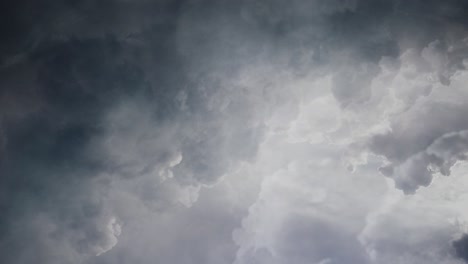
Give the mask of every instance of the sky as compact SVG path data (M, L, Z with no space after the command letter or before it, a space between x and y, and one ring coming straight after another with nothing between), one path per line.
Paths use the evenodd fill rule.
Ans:
M468 84L468 1L460 0L108 0L21 0L0 2L0 263L17 264L166 264L468 264Z

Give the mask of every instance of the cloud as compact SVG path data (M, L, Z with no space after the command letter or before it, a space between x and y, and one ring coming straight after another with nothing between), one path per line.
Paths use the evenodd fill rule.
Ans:
M457 256L466 261L467 261L466 248L467 239L466 234L459 239L453 242L453 247L455 248Z
M439 172L448 176L451 166L458 160L463 160L463 137L466 122L464 116L465 106L461 98L465 98L465 93L460 88L460 81L466 77L463 69L451 72L449 85L439 78L440 74L439 63L431 62L430 58L444 57L447 51L435 51L433 42L418 55L425 61L410 59L422 68L424 64L427 69L419 70L415 77L406 76L400 85L406 85L411 93L421 91L414 96L401 89L396 95L399 101L401 110L396 110L390 118L390 129L384 133L380 133L372 137L370 141L370 148L374 153L385 156L391 164L380 169L384 174L395 179L397 186L407 192L413 192L420 186L427 186L431 181L433 173ZM408 71L403 68L402 72Z
M466 200L460 189L467 184L462 178L467 145L466 94L466 15L468 6L460 1L389 1L347 0L240 1L187 0L183 1L46 1L41 4L25 0L0 5L0 33L5 40L0 45L0 240L1 261L9 263L273 263L458 263L467 218L460 205ZM393 185L409 195L396 192Z
M396 186L407 192L413 192L420 186L426 186L430 184L434 173L440 173L446 176L450 175L450 168L458 161L465 160L465 153L467 152L466 143L466 131L448 133L434 141L424 152L418 153L412 156L402 164L397 167L396 169L392 167L382 167L381 172L385 175L391 177L395 176Z
M46 25L51 21L45 18L37 22L46 39L36 38L41 43L28 49L26 57L6 63L2 76L2 137L1 160L2 218L1 249L10 252L2 258L9 263L27 263L33 260L40 263L52 263L81 262L105 253L115 246L126 221L131 221L130 210L119 207L119 203L136 200L136 207L142 204L141 210L163 212L178 206L190 207L197 199L201 186L211 185L242 161L252 159L263 133L263 124L248 116L253 103L247 95L233 88L217 90L220 81L209 76L192 78L180 67L177 52L171 45L160 42L159 37L170 41L174 34L158 28L139 36L145 38L157 37L152 41L145 40L147 48L105 30L103 34L82 35L66 26L68 35L63 38L54 38L54 29ZM67 11L59 6L46 11L53 13ZM28 234L34 238L27 244L23 241ZM175 23L170 15L163 24ZM4 56L16 56L13 51L7 50ZM148 6L144 5L134 8L142 10ZM116 22L106 21L115 27ZM157 57L157 64L151 57ZM115 7L120 12L125 9Z

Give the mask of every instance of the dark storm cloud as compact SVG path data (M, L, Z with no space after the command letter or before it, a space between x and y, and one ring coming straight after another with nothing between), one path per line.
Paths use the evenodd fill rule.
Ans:
M64 245L71 244L70 252L76 251L85 255L96 253L94 248L105 242L107 234L105 229L108 213L102 205L102 197L91 198L93 192L105 187L105 182L89 182L107 167L101 158L92 155L90 140L101 133L102 127L99 117L109 104L121 96L131 96L132 91L125 91L130 85L137 91L142 79L137 68L114 62L120 54L112 49L112 40L97 40L87 41L71 40L65 43L55 43L43 50L37 52L26 62L13 66L20 69L11 76L3 71L2 98L10 103L2 105L2 134L5 139L1 168L2 205L4 228L1 245L4 260L13 263L27 263L33 261L54 263L75 262L65 256L57 257L53 254L62 254L60 248L54 249L62 241ZM12 81L25 75L22 71L32 72L25 81ZM39 215L44 215L42 223L34 224ZM50 225L50 230L40 227ZM135 71L135 76L131 76L131 71ZM42 241L47 238L50 242Z
M77 9L68 5L51 2L41 5L20 2L1 10L14 16L2 16L9 28L4 29L5 40L2 44L2 56L6 62L1 74L2 92L1 130L3 140L1 162L1 200L2 218L1 247L3 261L10 263L77 263L84 256L100 254L115 245L116 235L120 232L113 227L116 221L112 212L108 211L105 200L108 182L98 175L114 169L105 157L97 156L92 143L104 133L102 116L116 102L142 96L149 100L158 99L151 110L155 120L169 118L173 107L169 102L174 92L173 75L166 76L162 69L151 76L160 79L153 87L166 87L153 90L143 69L136 50L106 30L92 38L66 29L67 37L57 41L52 23L61 23L64 8ZM175 58L168 58L168 48L159 42L153 55L145 51L144 55L157 56L160 63L165 65L164 70L170 71L176 65ZM22 60L8 64L8 60L19 52L27 53ZM163 30L157 30L154 36L169 40L171 35ZM113 7L105 4L98 13L104 14L104 9ZM95 28L90 26L79 26L80 30ZM32 39L39 42L32 45L26 43ZM115 22L103 21L111 24L114 29ZM62 20L72 19L66 16Z
M462 259L466 262L468 262L468 237L465 233L460 239L456 240L452 243L452 245L454 248L457 256Z
M10 5L2 11L15 13L9 22L11 27L2 29L6 39L2 48L1 133L2 137L1 168L2 217L1 248L3 261L10 263L76 263L84 257L101 254L113 247L120 232L120 226L107 201L110 185L114 180L140 177L136 187L135 195L150 203L173 202L160 180L150 178L178 164L173 181L186 185L210 184L217 180L233 162L251 157L261 133L261 127L246 125L247 120L230 118L229 111L245 111L249 108L239 97L220 93L230 98L226 109L221 111L216 107L208 108L204 105L213 96L200 94L195 83L187 79L186 70L177 53L174 37L177 3L145 2L59 3L50 1L45 6L24 2ZM121 109L129 106L130 115L112 118ZM222 126L222 119L230 119L237 130ZM218 88L217 83L204 85L210 94ZM157 17L147 23L143 16L149 10L155 10L147 14ZM126 19L134 11L135 25ZM126 30L138 35L135 40L128 36ZM178 153L183 155L175 162L173 156Z
M333 74L333 94L343 107L367 101L371 97L370 82L379 72L377 65L383 56L396 58L408 47L422 48L438 39L443 47L454 46L464 38L468 5L462 1L288 1L124 1L22 1L0 3L0 186L0 241L1 261L8 263L77 263L87 257L101 254L115 246L122 224L119 219L129 211L115 209L111 198L116 190L130 193L152 210L164 210L180 201L177 193L185 188L213 184L240 162L253 160L266 128L264 122L274 109L289 99L267 98L269 83L264 80L253 87L237 84L235 80L245 67L265 63L280 71L287 70L298 76L314 70ZM428 110L427 116L440 115L444 121L420 138L416 127L399 132L397 121L393 133L374 137L370 149L397 163L424 149L444 133L463 128L464 117L450 119L462 111ZM452 151L453 143L448 139L433 146L437 154L424 154L422 170L434 163L444 172L463 151ZM284 237L294 248L281 244L283 257L295 256L299 264L310 258L300 236L306 224L298 220L297 228L285 229ZM335 241L352 239L334 230L324 230L323 236L334 237L329 247L319 248L327 253L335 246L343 250L338 260L350 258L362 263L365 257ZM449 52L449 71L440 71L441 81L446 84L455 70L461 68L464 51ZM198 254L208 248L201 244ZM171 251L165 258L168 262L173 256ZM465 150L464 135L459 140ZM433 161L433 155L444 157ZM194 201L187 197L186 205Z

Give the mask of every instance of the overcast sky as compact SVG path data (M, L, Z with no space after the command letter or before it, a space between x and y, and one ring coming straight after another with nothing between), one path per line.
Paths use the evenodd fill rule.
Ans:
M441 264L468 264L468 0L51 0L18 0L0 2L0 263L11 264Z

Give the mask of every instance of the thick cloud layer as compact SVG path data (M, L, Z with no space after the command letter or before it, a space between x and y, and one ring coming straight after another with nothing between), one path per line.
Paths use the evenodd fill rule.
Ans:
M467 260L465 249L468 217L463 208L467 198L463 191L468 185L466 158L468 147L467 91L468 71L468 2L462 1L333 0L253 1L170 0L22 1L0 3L0 212L0 263L249 263L318 263L322 264L359 263L462 263Z

